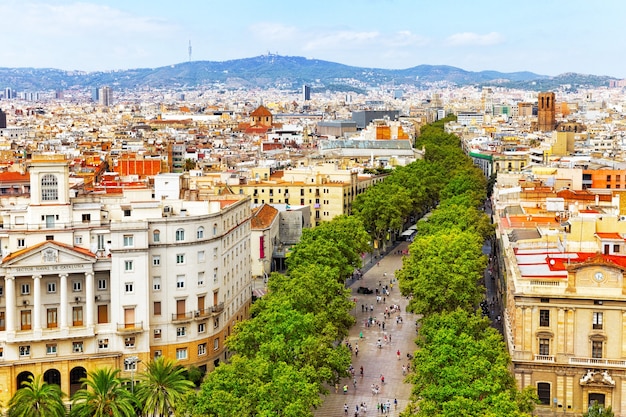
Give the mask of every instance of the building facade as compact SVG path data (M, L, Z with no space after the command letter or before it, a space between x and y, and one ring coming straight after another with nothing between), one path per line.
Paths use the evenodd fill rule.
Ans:
M6 402L29 375L42 374L46 382L58 384L69 396L80 388L80 381L90 370L101 367L120 368L124 377L132 377L142 370L142 364L162 355L177 359L182 366L197 366L207 372L229 356L223 344L236 322L247 317L251 299L249 199L244 196L216 196L208 201L154 200L150 189L136 190L114 195L80 195L70 187L67 161L56 155L40 155L30 160L30 189L28 194L0 197L2 226L0 236L3 257L0 268L0 401Z

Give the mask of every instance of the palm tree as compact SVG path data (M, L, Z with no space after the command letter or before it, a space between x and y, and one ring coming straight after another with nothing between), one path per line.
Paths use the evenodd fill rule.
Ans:
M133 395L123 384L127 381L119 377L119 369L101 368L87 373L87 377L81 380L87 387L77 391L72 398L72 408L69 416L78 417L124 417L135 416L135 407L137 403Z
M189 390L193 389L195 385L185 377L185 370L182 366L176 365L175 361L162 356L157 358L146 366L146 371L141 373L139 377L140 381L136 388L136 393L137 399L140 403L143 414L147 416L166 416L170 414L170 411L174 411L175 406Z
M27 381L23 382L21 386L9 401L8 417L37 417L44 416L61 417L66 415L66 409L63 400L64 394L58 385L54 384L49 384L42 380L42 374L35 377L29 376Z

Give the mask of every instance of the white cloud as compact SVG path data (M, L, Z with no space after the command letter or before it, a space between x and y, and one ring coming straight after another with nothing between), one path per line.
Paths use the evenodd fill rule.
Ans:
M306 42L302 49L305 51L321 51L331 49L351 49L371 45L371 43L380 39L380 33L376 31L359 32L357 31L338 31L318 35Z
M457 33L450 36L445 41L446 45L453 46L482 46L495 45L503 42L504 40L503 36L497 32L492 32L485 34L480 34L472 32L464 32L460 33Z
M414 34L409 31L399 31L387 38L385 42L388 46L393 47L416 47L425 46L429 44L431 40L429 38Z
M256 40L257 39L283 41L297 35L297 28L293 26L290 26L278 23L262 22L251 25L249 28Z

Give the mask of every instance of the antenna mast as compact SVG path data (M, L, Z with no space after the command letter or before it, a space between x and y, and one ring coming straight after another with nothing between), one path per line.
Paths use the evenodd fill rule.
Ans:
M192 47L191 42L189 39L188 52L188 56L189 62L191 62L192 52Z

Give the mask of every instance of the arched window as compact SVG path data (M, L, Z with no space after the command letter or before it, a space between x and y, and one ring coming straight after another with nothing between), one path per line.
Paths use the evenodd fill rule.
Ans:
M183 241L185 238L185 234L184 229L180 228L182 229L177 229L175 233L175 240L178 241Z
M197 239L201 239L204 238L204 228L202 226L197 229Z
M56 176L51 174L47 174L42 177L41 182L41 197L42 201L58 201L58 182Z
M156 242L160 242L160 231L158 230L154 230L153 233L153 241Z
M217 235L217 230L218 226L217 223L214 223L213 228L213 235Z

